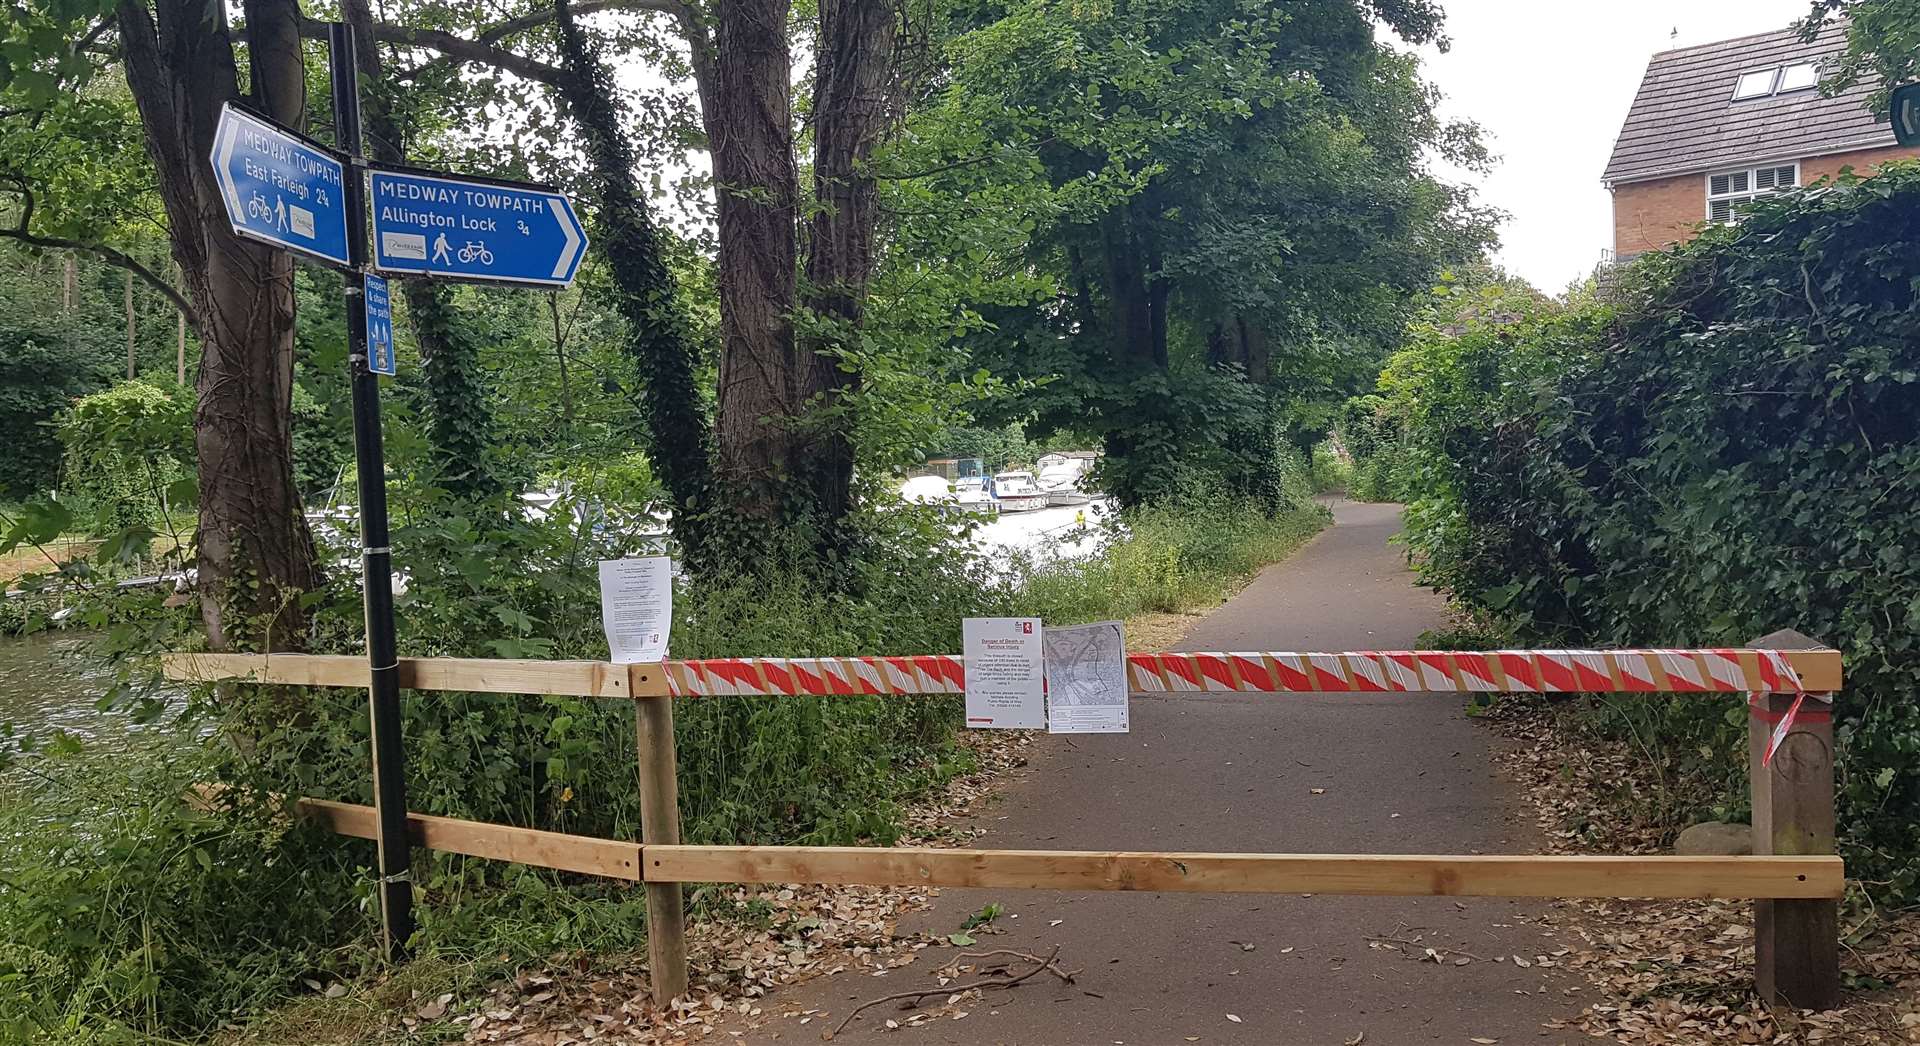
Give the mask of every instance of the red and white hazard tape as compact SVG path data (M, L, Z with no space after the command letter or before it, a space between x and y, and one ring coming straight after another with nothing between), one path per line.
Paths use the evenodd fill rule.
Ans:
M1777 677L1787 684L1785 690L1776 692L1790 692L1795 696L1787 711L1776 718L1770 709L1769 692L1757 690L1750 693L1749 706L1752 714L1772 724L1767 747L1762 759L1762 766L1768 766L1802 714L1802 709L1809 696L1829 707L1808 714L1808 718L1829 716L1833 698L1831 694L1809 694L1803 686L1797 673L1785 657L1779 651L1758 651L1762 666L1770 666Z
M1129 688L1136 693L1498 692L1704 692L1799 693L1802 687L1787 658L1778 651L1704 649L1700 650L1546 650L1471 652L1408 651L1325 653L1257 652L1213 653L1129 653ZM896 657L740 658L666 662L669 690L677 696L880 695L951 694L964 692L964 659L956 654Z

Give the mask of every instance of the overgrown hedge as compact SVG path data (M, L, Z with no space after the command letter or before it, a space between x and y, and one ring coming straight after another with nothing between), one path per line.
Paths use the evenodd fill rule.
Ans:
M1910 165L1760 202L1739 227L1713 229L1694 242L1616 271L1596 298L1529 310L1526 317L1425 338L1394 361L1383 383L1407 486L1418 495L1410 513L1411 541L1428 581L1498 616L1526 643L1737 645L1779 628L1794 627L1844 651L1849 684L1837 702L1843 847L1851 874L1912 899L1920 889L1920 552L1920 168ZM1717 762L1731 794L1741 775L1743 711L1723 699L1669 698L1657 720L1671 758Z

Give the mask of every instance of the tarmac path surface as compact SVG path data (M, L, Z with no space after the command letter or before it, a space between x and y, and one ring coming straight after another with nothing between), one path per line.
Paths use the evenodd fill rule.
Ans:
M1551 901L1483 898L1394 898L947 889L902 928L947 934L990 901L1005 908L994 935L981 934L974 949L1012 948L1043 954L1057 945L1062 966L1084 970L1076 986L1036 982L987 994L965 1017L887 1031L884 1021L908 1018L890 1003L869 1009L836 1038L837 1042L1071 1044L1248 1044L1557 1043L1588 1040L1573 1031L1548 1031L1541 1022L1577 1013L1584 1002L1565 973L1513 962L1556 951ZM1524 853L1538 850L1531 820L1492 763L1493 737L1466 718L1459 695L1354 694L1266 695L1177 694L1133 699L1131 734L1046 738L1032 768L980 817L989 832L972 845L997 848L1312 853ZM1415 584L1392 537L1401 525L1398 505L1335 504L1336 524L1197 625L1182 649L1319 651L1408 649L1422 631L1444 624L1443 601ZM945 949L929 949L918 961L883 978L844 973L799 986L779 1001L818 1009L807 1027L779 1019L753 1036L812 1042L861 1001L926 986Z

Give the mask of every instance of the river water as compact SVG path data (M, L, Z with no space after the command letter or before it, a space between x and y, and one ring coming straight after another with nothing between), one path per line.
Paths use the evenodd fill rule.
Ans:
M41 736L56 728L86 739L124 736L128 727L123 716L97 711L96 704L112 684L111 673L85 656L92 637L82 633L52 631L21 637L0 638L0 724L10 723L23 732Z

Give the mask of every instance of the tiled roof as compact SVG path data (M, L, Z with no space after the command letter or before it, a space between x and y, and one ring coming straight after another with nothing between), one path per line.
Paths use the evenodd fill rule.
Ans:
M1803 42L1794 28L1662 52L1652 57L1602 178L1609 183L1627 182L1772 160L1785 160L1896 144L1889 123L1872 117L1866 103L1879 82L1870 78L1831 98L1810 89L1738 101L1732 98L1741 73L1809 61L1831 60L1845 49L1845 25L1836 23L1825 28L1813 42Z

